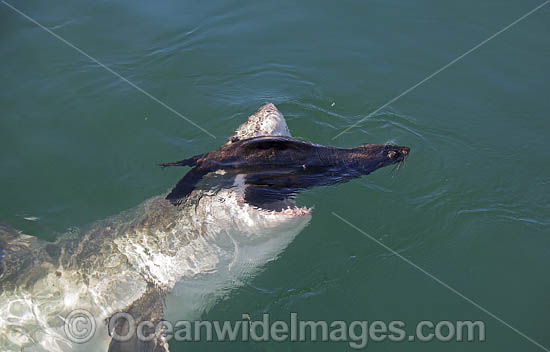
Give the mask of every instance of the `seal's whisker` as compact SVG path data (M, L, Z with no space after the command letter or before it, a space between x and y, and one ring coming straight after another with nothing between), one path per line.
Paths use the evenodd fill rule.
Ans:
M391 171L392 179L398 171L400 167L400 163L396 163L392 169Z

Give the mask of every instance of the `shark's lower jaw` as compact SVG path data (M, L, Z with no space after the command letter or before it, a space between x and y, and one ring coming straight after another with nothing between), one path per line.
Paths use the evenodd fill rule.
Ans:
M303 207L288 207L283 209L277 210L272 210L264 208L255 208L259 210L269 215L280 216L303 216L310 215L312 210L311 208Z
M274 215L299 216L310 215L312 209L307 207L298 207L295 203L293 199L285 199L285 200L254 206L253 207L259 211L269 214ZM244 199L241 200L244 202Z
M295 208L288 208L282 211L281 212L286 215L298 216L302 216L309 215L311 212L311 208L303 207L297 207Z

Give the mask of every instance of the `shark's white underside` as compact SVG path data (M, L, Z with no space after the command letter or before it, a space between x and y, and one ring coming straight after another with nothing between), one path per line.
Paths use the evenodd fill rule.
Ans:
M212 306L218 298L253 274L267 262L274 259L310 221L311 215L307 208L294 208L279 212L271 212L251 206L243 201L241 185L237 176L234 188L215 191L196 190L177 210L160 197L148 200L134 210L95 225L78 240L62 239L56 244L60 249L59 260L33 263L33 267L23 272L29 278L17 278L17 285L0 285L0 351L107 351L110 340L105 321L116 312L122 311L145 294L151 283L165 292L171 292L167 298L166 320L192 319ZM233 140L266 135L290 135L283 115L270 103L261 108L234 133ZM97 328L93 339L83 344L76 344L68 340L63 329L64 319L74 309L85 309L95 317Z

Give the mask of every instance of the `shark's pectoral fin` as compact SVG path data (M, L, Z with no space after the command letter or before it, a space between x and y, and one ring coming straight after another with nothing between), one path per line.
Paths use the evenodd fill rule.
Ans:
M175 205L179 205L185 198L188 195L192 192L197 184L202 178L205 175L209 172L209 170L194 168L189 171L176 185L168 195L166 198Z
M144 295L128 307L124 312L130 315L136 325L131 325L128 319L120 318L113 322L109 322L110 336L114 336L109 345L108 352L168 352L168 345L162 333L162 330L158 328L163 320L164 296L163 292L152 284ZM140 329L140 337L137 331L130 332L129 328ZM130 336L132 337L128 340L124 342L125 338L117 338ZM137 327L143 322L151 322L149 323L143 323L141 327ZM111 319L117 318L115 314Z
M24 279L25 275L20 274L33 268L35 262L47 262L50 257L48 250L56 246L42 241L35 237L24 234L0 222L0 291L8 285L15 285L16 280Z

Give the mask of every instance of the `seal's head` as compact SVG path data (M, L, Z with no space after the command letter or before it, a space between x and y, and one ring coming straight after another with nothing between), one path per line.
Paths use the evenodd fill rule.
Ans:
M379 144L366 144L353 149L353 153L350 157L351 162L356 163L363 174L367 174L382 167L395 164L403 163L407 157L410 151L410 147L403 146Z

